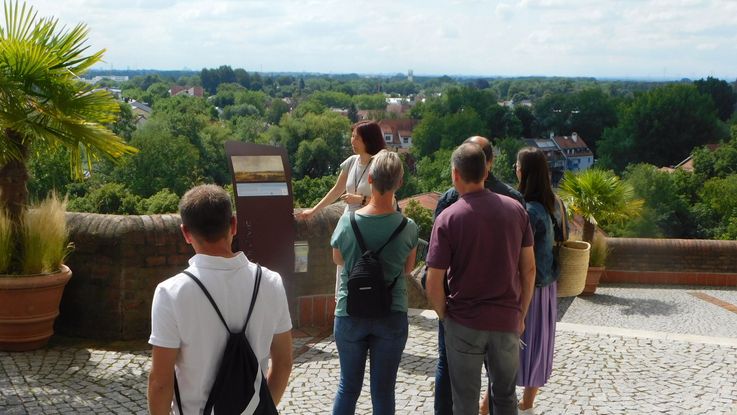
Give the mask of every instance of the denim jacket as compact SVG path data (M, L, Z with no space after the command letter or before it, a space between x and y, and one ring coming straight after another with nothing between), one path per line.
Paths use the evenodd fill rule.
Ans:
M526 203L526 207L529 217L531 226L534 236L534 251L536 266L536 270L535 287L544 287L556 281L559 275L559 268L554 259L553 251L554 241L553 220L551 216L541 203L534 201Z

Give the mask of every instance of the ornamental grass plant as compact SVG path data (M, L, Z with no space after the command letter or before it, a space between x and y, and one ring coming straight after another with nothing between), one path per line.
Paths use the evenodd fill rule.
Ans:
M605 266L607 258L610 252L606 239L600 235L596 235L591 245L589 261L589 265L592 267L601 267Z
M4 209L0 209L0 274L6 274L10 266L13 240L12 237L12 231L13 225L8 215Z
M22 274L30 275L55 272L60 270L64 259L71 250L68 240L69 236L65 216L67 200L59 198L56 193L52 193L48 198L26 211L22 220L22 239L24 255L21 260L21 266Z

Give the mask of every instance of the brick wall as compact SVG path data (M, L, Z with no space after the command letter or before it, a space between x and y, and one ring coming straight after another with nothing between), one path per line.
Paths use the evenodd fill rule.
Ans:
M106 339L145 339L150 331L150 308L154 289L157 284L185 267L193 251L184 241L179 231L180 219L178 215L124 216L81 213L67 213L67 219L70 231L70 237L76 248L66 261L74 275L65 289L56 326L57 331L64 334L89 338Z
M60 308L61 314L56 323L58 333L88 338L125 340L132 339L146 339L150 332L150 310L153 293L158 283L184 269L193 252L191 247L184 242L179 230L180 219L178 215L158 215L126 216L79 213L67 213L67 219L72 240L76 247L66 262L73 271L73 276L66 288ZM308 272L282 276L288 296L291 316L295 326L331 326L334 307L335 271L329 241L335 226L345 206L337 203L323 210L308 221L296 221L296 241L307 241L309 245ZM412 307L424 307L424 298L413 277L408 284Z
M183 269L193 252L179 233L179 215L122 216L79 213L68 213L67 220L76 248L67 261L74 274L66 288L61 305L61 313L55 328L62 334L99 339L146 339L150 330L150 309L154 288L160 282ZM722 241L610 238L609 245L612 249L602 282L637 282L674 284L737 285L737 241ZM325 209L309 221L296 221L296 239L309 243L308 272L283 276L294 327L331 326L334 307L335 270L329 239L344 207L339 204ZM419 271L407 279L411 307L427 308L419 282Z
M621 238L607 238L611 252L607 260L606 275L602 278L602 282L709 285L722 286L737 286L737 241L669 239Z
M297 220L296 241L307 241L309 246L308 273L295 274L288 286L288 295L290 299L290 310L293 322L295 327L324 327L332 324L332 317L335 307L335 299L336 267L332 260L332 248L330 244L330 238L337 223L344 210L345 205L341 203L329 206L318 213L308 221Z

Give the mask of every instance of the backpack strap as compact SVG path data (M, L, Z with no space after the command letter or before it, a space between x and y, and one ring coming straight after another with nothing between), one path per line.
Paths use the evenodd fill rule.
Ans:
M387 241L376 253L377 257L385 246L399 234L404 229L408 222L407 218L403 216L403 219L399 226L395 230ZM389 291L392 291L398 280L399 276L398 275L388 287Z
M259 263L257 266L257 270L255 278L254 289L249 309L244 327L239 333L244 333L250 320L256 301L262 277L262 269ZM219 309L208 291L199 279L186 270L182 272L194 280L201 289L208 299L220 318L229 334L233 334L227 325ZM174 381L174 388L179 414L183 415L183 411L181 401L181 397L177 378L175 372Z
M408 222L407 218L403 216L401 223L398 226L394 231L386 242L376 251L375 250L376 255L379 255L382 250L396 237L401 233L407 224Z
M237 333L245 332L253 311L259 290L262 277L262 268L258 263L251 302L245 323L243 329ZM195 281L209 300L228 332L232 334L227 324L218 307L208 291L199 279L186 270L182 272L187 275Z
M365 254L367 250L363 239L355 219L355 212L350 212L350 218L352 227L361 251ZM403 216L402 220L401 222L388 239L378 250L372 251L378 256L383 249L396 237L400 234L407 224L408 222L407 218Z
M201 289L213 307L224 326L227 331L232 334L222 314L217 305L212 297L209 292L198 278L191 273L185 270L183 273L190 277Z
M243 329L239 332L245 333L247 327L254 309L258 294L262 277L262 269L260 264L256 264L257 268L253 292L251 302L245 323Z
M177 378L175 372L174 379L174 387L177 405L179 412L180 415L184 415L181 402L180 390L179 390Z
M361 250L362 254L366 253L367 249L361 233L355 219L355 212L351 210L350 215L350 222L358 243Z

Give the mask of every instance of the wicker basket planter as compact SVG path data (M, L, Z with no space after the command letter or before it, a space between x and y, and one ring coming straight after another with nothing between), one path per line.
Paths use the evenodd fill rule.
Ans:
M582 241L571 241L569 240L562 243L559 249L559 262L561 270L557 288L558 292L557 297L569 297L576 296L582 293L585 285L589 264L590 244Z

